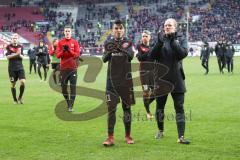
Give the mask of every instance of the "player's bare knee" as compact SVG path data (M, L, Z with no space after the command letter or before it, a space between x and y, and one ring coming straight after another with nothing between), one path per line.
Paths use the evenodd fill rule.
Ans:
M25 79L21 79L20 81L20 85L25 85L26 80Z
M16 82L11 82L11 87L14 88L15 88L16 84Z
M149 94L150 95L149 91L143 91L143 97L145 98L149 98Z

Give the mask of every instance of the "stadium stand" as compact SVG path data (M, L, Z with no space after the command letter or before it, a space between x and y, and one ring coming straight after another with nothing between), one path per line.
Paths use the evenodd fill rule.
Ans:
M32 0L30 1L14 2L15 7L13 7L13 2L7 3L0 1L0 5L5 5L5 7L1 7L0 14L0 27L1 31L19 32L24 37L32 43L36 43L36 39L45 38L51 39L53 37L61 38L63 27L67 24L71 24L74 29L74 36L80 43L83 48L87 50L92 49L99 53L105 40L109 38L110 36L111 23L116 19L120 18L126 22L128 35L136 43L139 41L141 32L145 29L150 30L155 35L163 25L164 19L171 17L176 18L180 24L187 24L187 14L189 10L188 22L189 26L189 41L193 42L205 40L212 41L216 41L223 36L234 43L240 43L239 21L240 9L240 1L230 0L189 0L188 3L183 0L108 0L101 1L99 0L94 0L90 3L86 0L75 0L70 3L66 0L52 0L50 1ZM35 25L39 21L43 21L47 23L43 25Z

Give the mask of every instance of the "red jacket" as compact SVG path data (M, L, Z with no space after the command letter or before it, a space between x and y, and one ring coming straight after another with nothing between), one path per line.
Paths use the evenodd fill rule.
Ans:
M63 70L68 70L77 69L78 65L78 59L80 55L80 50L79 45L77 41L71 38L72 39L68 39L64 38L58 42L57 49L57 55L56 53L57 58L60 58L60 69ZM66 45L69 47L69 51L63 51L63 46Z
M49 55L52 56L54 55L54 51L53 46L49 46L48 49Z

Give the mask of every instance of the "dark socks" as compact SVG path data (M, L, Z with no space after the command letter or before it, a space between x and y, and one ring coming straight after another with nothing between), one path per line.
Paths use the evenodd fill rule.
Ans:
M47 77L47 68L44 68L44 81L46 81Z
M128 108L124 108L124 113L123 118L125 129L125 136L130 136L131 130L131 111L130 107Z
M15 88L11 88L12 96L14 101L17 101L16 94L16 88L14 87Z
M23 84L24 85L20 85L20 90L19 99L22 99L23 94L25 89L25 85Z

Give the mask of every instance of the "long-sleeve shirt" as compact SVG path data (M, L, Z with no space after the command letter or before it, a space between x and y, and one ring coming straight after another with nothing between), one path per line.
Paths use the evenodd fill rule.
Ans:
M22 58L20 57L16 57L9 59L8 69L14 71L22 70L23 69ZM15 54L20 51L21 53L19 54L23 55L23 49L22 45L19 45L19 44L15 46L12 44L11 44L7 46L6 49L7 51L6 56L7 56Z
M125 86L132 87L132 82L131 67L131 63L130 63L133 58L134 54L132 47L132 42L125 38L124 38L120 40L118 40L112 39L107 42L105 46L105 51L103 55L102 59L104 63L108 62L107 79L107 87L106 85L107 90L108 90L114 86ZM109 45L117 46L112 48L114 49L109 51L108 49L107 49Z
M79 45L77 41L71 38L72 39L68 39L64 38L58 42L57 48L57 52L56 57L60 59L60 70L76 70L78 66L78 59L80 56L80 50ZM68 51L64 51L63 47L66 46L64 45L68 46L69 50Z

